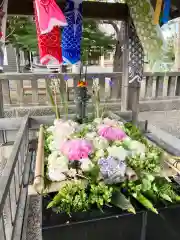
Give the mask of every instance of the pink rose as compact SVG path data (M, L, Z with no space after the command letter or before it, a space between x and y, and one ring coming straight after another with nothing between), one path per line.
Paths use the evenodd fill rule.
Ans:
M123 140L126 136L125 132L119 128L105 125L101 125L98 131L98 134L103 137L107 139L107 140L114 141L119 140Z
M93 149L92 145L89 141L82 139L71 139L73 140L69 140L64 143L61 149L61 151L64 155L68 157L69 160L79 160L84 158L88 158L89 154L91 153Z

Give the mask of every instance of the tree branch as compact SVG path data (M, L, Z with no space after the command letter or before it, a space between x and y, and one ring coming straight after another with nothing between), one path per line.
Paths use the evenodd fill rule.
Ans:
M6 37L6 41L7 39L7 38L13 34L15 30L15 27Z

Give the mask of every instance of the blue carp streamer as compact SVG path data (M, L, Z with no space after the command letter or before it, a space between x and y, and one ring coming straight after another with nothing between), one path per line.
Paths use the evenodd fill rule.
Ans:
M81 59L81 49L82 29L82 0L67 0L65 11L64 13L67 21L68 25L63 28L62 35L62 54L64 63L71 64L77 64Z

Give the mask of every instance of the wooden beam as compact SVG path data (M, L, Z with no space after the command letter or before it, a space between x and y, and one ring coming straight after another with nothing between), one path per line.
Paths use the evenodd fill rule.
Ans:
M126 4L118 3L95 2L90 2L86 1L84 2L83 3L83 17L85 18L89 18L105 20L126 20L128 17L128 8ZM9 0L8 9L8 15L32 15L34 14L33 5L33 1L31 0ZM63 10L65 6L65 2L59 2L58 0L58 4L62 10Z

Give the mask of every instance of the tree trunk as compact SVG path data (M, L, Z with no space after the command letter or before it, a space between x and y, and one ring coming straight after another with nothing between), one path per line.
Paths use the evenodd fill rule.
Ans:
M19 47L16 47L15 51L16 53L16 62L17 72L20 73L21 72L20 65L20 54Z

